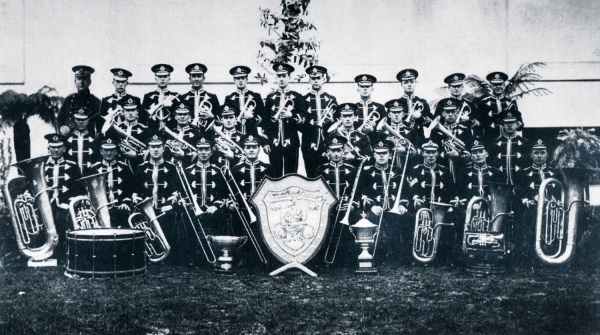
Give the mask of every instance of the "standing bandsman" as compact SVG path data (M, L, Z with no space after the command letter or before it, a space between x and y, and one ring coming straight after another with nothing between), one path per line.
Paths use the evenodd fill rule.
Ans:
M237 90L226 97L224 104L236 107L241 114L238 118L240 119L238 129L242 134L253 133L257 133L257 127L262 121L261 115L263 115L264 103L260 94L247 89L248 76L251 72L251 68L244 66L237 66L230 69L229 73L233 76L233 79Z
M92 81L91 76L95 71L93 68L85 65L78 65L71 68L75 75L75 85L78 91L66 97L61 107L56 120L56 132L65 135L71 132L75 127L71 119L70 111L75 108L82 107L88 108L91 112L90 116L93 121L89 126L91 132L95 124L97 115L100 109L100 100L90 92L89 87Z
M210 127L214 121L214 113L220 109L220 104L217 96L204 90L203 85L207 68L205 65L198 63L193 63L184 68L189 75L189 79L191 84L191 90L183 94L179 95L175 103L177 106L182 103L191 111L191 119L190 123L204 132Z
M487 164L487 159L489 155L484 145L479 140L474 140L471 149L472 164L465 169L461 178L463 189L463 193L461 199L468 201L475 196L480 197L488 197L490 194L488 186L490 182L494 183L502 182L503 173L499 170Z
M113 80L112 82L115 88L115 93L102 99L100 109L100 118L96 124L97 129L98 131L102 130L102 133L106 133L106 131L111 124L117 124L123 121L122 112L122 106L124 102L130 99L134 100L139 105L141 104L139 98L131 95L125 92L129 82L128 81L132 74L131 72L120 68L114 68L110 70L113 74Z
M335 132L345 138L346 138L347 142L345 146L344 159L352 165L358 166L358 163L361 157L370 157L372 154L371 144L368 136L354 129L354 127L358 111L357 110L357 105L350 103L344 103L339 105L336 112L336 116L341 122L341 126L337 128Z
M316 172L316 168L323 163L327 160L323 155L324 151L324 147L323 142L326 131L333 122L333 113L337 106L337 101L335 97L323 91L323 86L327 80L327 68L320 66L312 66L305 69L308 75L312 90L303 97L306 109L305 113L306 117L302 131L302 152L304 160L307 177L311 178L317 176ZM329 115L324 115L329 112Z
M242 147L240 145L243 136L241 132L236 129L236 120L239 113L236 107L232 106L224 105L220 110L218 117L223 126L221 131L215 132L214 139L218 153L216 159L214 159L219 167L224 166L230 167L236 165L243 153Z
M405 121L415 128L419 133L422 132L422 127L429 125L432 119L429 105L427 101L415 95L415 88L418 76L418 72L413 69L405 69L397 73L396 78L401 84L404 94L398 100L405 102L408 108L408 114Z
M304 114L306 109L304 106L304 100L298 92L292 91L289 87L290 74L295 70L293 66L283 63L274 63L273 68L277 76L277 83L279 87L275 92L269 94L266 99L265 108L263 119L265 133L270 140L268 144L264 148L269 157L273 169L274 177L280 177L284 175L297 172L298 166L298 150L300 146L298 131L305 119Z
M375 130L378 121L385 116L385 109L382 104L372 101L371 97L374 90L374 84L378 81L375 76L368 74L362 74L355 77L354 79L358 86L357 90L360 96L360 99L356 105L358 109L358 117L355 123L355 129L361 129L362 134L367 134L371 140L376 137ZM365 123L368 119L371 122ZM371 119L368 115L372 115Z
M106 184L106 191L108 202L108 206L111 218L111 222L114 227L123 226L127 226L127 221L131 211L132 196L135 186L135 181L133 173L126 161L117 159L117 155L118 151L116 141L110 137L106 137L102 141L100 146L101 160L96 162L90 170L90 174L101 173L107 173L105 180Z
M93 136L88 130L88 126L90 119L91 111L85 107L80 107L71 109L71 113L73 116L73 123L75 124L75 128L66 138L65 142L67 148L65 154L66 159L72 161L76 162L80 172L83 175L87 174L87 171L98 158L98 150Z
M491 153L491 165L499 169L504 175L504 183L511 186L515 185L515 173L521 170L528 165L529 157L528 153L529 145L527 140L517 134L518 120L511 112L505 112L501 118L501 134L494 141L490 143Z
M454 99L458 101L458 113L457 122L471 130L473 136L482 136L483 134L482 126L483 122L482 118L478 113L479 111L472 102L463 97L463 91L465 75L462 73L455 73L446 77L444 81L448 86L451 95L450 97L439 100L433 117L441 117L440 122L444 123L445 121L443 115L443 108L449 99Z
M159 121L156 116L160 113L159 110L166 109L163 113L164 115L168 115L174 99L178 96L178 94L169 90L168 86L171 78L170 76L174 69L170 64L157 64L151 67L151 71L155 74L155 80L157 84L157 88L153 91L145 94L142 101L141 112L139 116L139 122L149 127L150 131L153 133L157 133Z
M176 123L172 128L166 125L164 126L160 126L161 131L167 139L166 143L173 157L166 158L173 163L177 160L181 160L184 166L189 164L196 158L196 152L192 143L195 143L200 137L201 133L198 128L190 124L190 110L185 104L181 103L176 107L175 114L175 119Z
M381 136L394 143L396 152L397 153L394 165L402 169L406 161L406 154L413 156L417 153L418 148L414 147L423 141L423 140L417 136L415 129L407 125L404 121L407 115L408 109L405 101L401 101L394 99L386 103L385 106L388 112L387 115L387 126L379 130L378 131ZM409 164L411 159L409 156Z
M484 122L483 127L485 137L489 140L496 138L500 135L502 118L505 112L509 112L517 119L517 130L521 130L524 124L516 102L517 101L504 95L506 83L508 75L502 72L492 72L485 77L491 85L492 95L488 95L482 99L479 105L479 114Z
M119 145L123 154L128 158L129 164L132 169L143 162L145 153L141 145L136 145L136 143L146 144L151 136L147 126L144 125L139 122L139 106L135 100L130 98L123 102L123 122L116 125L110 132L120 132L120 138Z
M431 132L430 139L442 148L440 156L444 165L448 167L454 183L460 178L461 171L465 168L470 156L468 149L473 141L470 128L465 125L459 123L458 116L460 104L459 100L452 98L444 99L443 106L441 100L438 106L442 110L441 114L443 118L443 126L449 133L443 132L436 128Z
M272 170L270 165L259 160L258 156L261 146L265 144L265 139L255 133L245 134L240 142L244 151L244 159L230 169L243 195L249 200L265 177L266 176L272 176Z

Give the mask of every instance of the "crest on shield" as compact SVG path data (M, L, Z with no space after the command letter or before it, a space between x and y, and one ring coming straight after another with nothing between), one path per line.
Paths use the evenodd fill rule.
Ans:
M258 210L261 234L266 245L276 258L286 264L281 268L272 272L271 276L291 268L298 268L314 276L315 274L302 265L313 257L318 251L322 245L327 232L329 212L336 201L334 194L322 178L308 179L295 173L278 179L265 178L255 193L251 200Z

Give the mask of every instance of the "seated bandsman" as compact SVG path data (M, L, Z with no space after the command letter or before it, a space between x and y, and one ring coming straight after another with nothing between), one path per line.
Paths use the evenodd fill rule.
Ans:
M515 173L521 170L529 164L529 158L528 151L530 147L528 141L522 137L517 132L518 124L518 120L511 112L507 112L502 116L501 135L491 142L489 146L491 153L491 165L499 169L504 175L504 183L511 186L515 186Z
M73 121L75 127L73 131L66 137L65 142L66 147L65 158L68 160L76 162L79 171L82 175L87 173L87 171L98 158L98 150L95 141L94 135L88 131L88 125L91 112L87 107L79 107L71 110Z
M189 79L191 84L191 90L178 96L178 98L174 101L174 105L178 106L182 103L188 108L191 114L190 124L200 129L201 132L205 132L208 128L212 127L214 120L214 113L219 110L220 104L217 96L206 91L203 86L207 69L205 65L198 63L193 63L184 68L189 75Z
M263 100L260 94L247 89L248 76L251 72L250 68L246 66L235 66L228 71L232 76L237 90L226 97L224 104L236 107L242 116L238 116L239 120L236 127L241 134L253 133L257 133L257 127L262 121L261 115L263 115L264 105Z
M157 64L151 67L151 71L155 74L155 80L157 84L157 88L153 91L145 94L142 101L141 109L140 122L148 127L152 133L156 133L158 131L159 121L156 117L160 114L167 115L172 121L172 113L169 112L175 98L177 98L178 94L169 90L168 86L171 78L170 76L174 69L170 64ZM162 108L165 110L161 112Z
M136 145L136 143L141 143L146 144L151 136L147 126L139 122L139 106L134 99L128 99L122 104L124 121L114 126L110 132L119 132L121 140L119 141L119 145L122 152L127 158L131 167L135 167L142 163L144 159L145 151L140 145Z
M243 137L242 133L236 129L236 119L239 114L237 107L225 105L220 110L220 112L216 115L222 124L222 130L215 133L214 137L217 153L213 159L219 167L225 166L230 167L237 164L243 154L242 149L240 145Z
M113 74L113 84L115 88L115 93L102 99L100 106L100 110L98 122L96 124L98 132L106 133L106 131L111 124L117 124L123 121L122 111L122 107L125 101L132 99L139 105L141 104L140 99L127 93L126 89L128 85L128 81L132 74L131 72L124 69L114 68L110 70Z
M402 170L396 167L390 166L390 162L394 144L386 139L376 140L373 149L373 165L364 166L359 177L356 197L355 201L360 201L359 210L366 214L368 220L375 224L381 223L379 234L379 244L377 253L391 261L391 257L404 257L408 255L401 255L400 243L411 243L408 241L400 241L401 236L400 232L402 224L409 224L404 215L407 211L408 200L403 197L399 202L400 217L389 213L395 204L402 177Z
M357 90L360 96L360 100L356 103L357 109L357 118L354 125L356 129L361 129L362 133L367 134L370 140L374 139L377 135L375 133L375 127L380 119L385 116L385 109L383 105L372 100L372 94L374 90L374 85L377 81L375 76L368 74L362 74L355 77L354 79L358 86ZM370 122L365 123L368 119Z
M357 115L357 105L350 103L345 103L338 106L336 113L337 118L341 121L341 125L337 128L333 134L337 133L348 140L345 145L344 158L348 163L354 166L358 166L361 157L370 157L372 154L371 144L368 136L356 130L354 127Z
M452 177L453 182L457 182L461 172L466 166L470 158L469 149L473 140L470 129L465 125L459 123L458 120L459 107L460 103L457 99L449 98L445 100L442 107L443 127L449 132L443 132L436 128L432 132L430 136L431 140L440 146L442 150L440 155L442 164L448 167Z
M521 130L524 124L516 102L513 98L505 96L505 86L508 79L508 75L502 72L492 72L485 77L490 84L492 92L491 94L482 98L478 107L479 109L478 114L483 122L483 130L485 138L489 140L496 138L500 135L502 119L508 111L516 118L517 126L517 130Z
M166 144L169 149L171 156L166 158L170 160L173 163L178 160L185 166L193 162L196 157L196 152L192 143L194 143L200 138L201 132L198 128L190 124L190 109L184 104L180 104L176 107L175 114L175 118L176 124L172 127L167 126L169 125L161 126L161 133L167 139Z
M451 97L441 99L436 106L434 117L441 117L440 122L444 123L443 108L449 99L454 99L458 101L458 107L457 122L470 130L472 135L480 137L483 136L482 124L483 124L482 118L478 113L478 109L476 109L474 104L463 96L463 91L465 75L462 73L455 73L446 77L444 81L448 86Z
M103 173L107 173L105 178L106 184L106 191L108 202L108 206L111 218L111 223L113 227L124 227L128 226L128 218L131 212L132 196L135 186L135 181L133 173L130 167L125 160L118 160L117 155L118 151L116 141L109 137L107 137L102 140L100 147L100 152L103 158L94 164L90 170L90 174Z
M326 131L333 122L333 113L337 105L337 99L332 95L323 91L323 86L328 80L327 68L320 66L310 66L306 70L312 88L310 92L303 96L305 103L306 112L305 110L306 119L301 130L302 134L302 143L301 148L304 160L307 177L312 178L317 176L316 171L317 167L327 161L324 155L324 143ZM328 118L326 113L329 113Z
M76 181L82 176L75 162L65 159L64 155L66 151L65 138L63 135L55 134L49 134L44 137L48 142L48 148L50 155L44 165L43 170L44 178L48 187L52 211L57 232L59 235L59 244L54 254L60 257L64 257L66 241L66 231L74 229L72 221L69 212L69 207L70 199L76 196L86 194L85 190L82 184Z
M476 196L479 197L489 197L490 193L488 187L490 182L503 182L503 173L499 170L487 164L487 159L489 155L484 145L477 140L474 140L471 149L472 164L463 170L462 177L459 184L462 185L462 196L460 197L461 203L463 199L467 201Z
M242 161L232 167L231 168L231 172L243 195L249 200L256 190L266 175L267 176L272 176L272 170L270 165L259 160L258 158L260 147L266 143L266 140L262 137L256 134L249 133L244 135L240 143L244 151L244 156Z
M404 121L407 115L407 107L405 101L394 100L386 102L385 106L388 112L388 120L386 120L387 124L378 133L395 144L396 156L394 165L398 167L403 168L406 161L406 155L408 152L410 156L415 156L417 152L418 148L413 147L422 142L422 139L418 137L415 129L407 125ZM409 156L409 164L411 160Z
M197 154L197 162L185 168L185 173L194 197L191 204L196 208L196 205L202 212L200 220L207 235L223 235L229 227L227 225L226 206L230 205L228 189L223 175L219 167L210 163L213 152L213 142L207 134L201 134L196 142Z
M427 101L415 95L415 91L418 75L419 75L417 71L413 69L404 69L397 73L396 78L400 82L403 89L403 96L398 99L406 104L408 108L408 113L406 121L408 123L420 133L422 132L422 127L429 125L433 117L430 111L430 107Z

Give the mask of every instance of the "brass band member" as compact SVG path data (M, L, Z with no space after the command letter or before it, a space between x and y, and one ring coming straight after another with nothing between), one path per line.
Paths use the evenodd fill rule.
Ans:
M90 170L90 174L101 173L108 172L105 179L106 185L106 191L108 202L108 206L111 218L112 225L116 227L121 226L127 226L127 220L131 211L132 196L135 186L135 181L133 173L130 167L125 160L118 160L117 155L118 151L115 139L108 137L102 140L100 147L100 152L103 158L94 164Z
M74 130L66 137L65 142L66 145L65 158L76 163L81 174L87 174L87 172L92 165L97 159L98 155L97 148L95 141L94 135L88 131L88 126L90 119L91 112L88 108L83 107L79 108L74 108L71 112L73 116L73 122L75 126Z
M178 96L175 105L179 106L182 102L188 108L191 113L191 119L190 123L194 126L199 128L203 132L209 128L214 120L214 113L221 107L217 96L204 90L203 85L207 68L205 65L198 63L193 63L184 68L189 75L189 80L191 84L191 90Z
M368 135L370 140L374 139L376 137L375 130L375 126L380 119L385 116L385 109L382 104L372 101L371 97L374 90L374 84L378 81L375 76L368 74L362 74L355 77L354 79L358 86L357 91L359 92L360 98L356 105L358 109L358 116L355 122L355 129L361 129L361 133ZM364 122L369 119L369 115L372 115L372 119L374 125L366 123Z
M394 144L386 139L376 140L373 149L373 158L374 164L364 166L359 178L357 190L357 196L356 200L360 201L360 210L367 214L369 221L376 223L381 222L378 251L376 255L383 255L383 258L391 261L391 257L405 257L400 254L399 244L401 224L409 224L410 220L403 215L401 217L388 213L395 203L402 176L402 171L399 167L390 166L390 162ZM402 214L406 214L407 208L408 200L402 195L400 210Z
M415 95L416 80L418 77L418 72L413 69L403 69L396 76L397 80L400 82L404 92L403 96L398 99L405 102L408 108L408 122L420 132L423 126L427 125L432 121L432 116L429 105L427 101Z
M236 107L225 105L220 110L218 117L222 124L222 129L221 134L215 134L214 137L217 152L216 159L214 159L219 167L226 166L229 168L237 164L243 154L240 144L243 136L241 132L236 129L236 120L239 114L239 112Z
M418 145L424 140L418 136L418 135L414 128L410 127L407 123L404 122L408 114L408 108L405 101L400 101L396 99L387 102L385 106L388 112L386 121L390 129L380 129L380 134L395 144L396 156L394 165L401 168L404 166L406 159L406 154L408 153L412 156L416 155L418 148L412 147L412 145ZM394 132L402 136L403 138L397 137ZM412 157L408 159L410 164ZM411 145L405 141L408 140L411 144Z
M462 73L455 73L448 76L444 79L444 83L446 83L450 92L451 97L439 100L433 117L441 117L441 122L444 123L443 108L449 99L456 99L458 102L458 115L457 122L471 130L472 135L481 137L483 134L483 128L482 130L483 121L482 117L478 114L479 110L475 108L474 104L463 96L463 91L465 75Z
M49 134L44 137L48 142L48 148L50 155L44 165L44 178L49 189L49 194L54 220L59 237L59 243L55 251L55 255L60 258L64 257L66 241L66 231L72 228L72 224L69 212L69 203L71 198L76 196L85 194L84 186L75 181L82 176L75 162L65 159L64 155L66 151L65 140L65 136L58 134Z
M168 86L170 82L171 78L170 76L174 69L170 64L157 64L151 67L151 71L155 74L155 82L158 84L155 90L144 95L141 107L141 115L139 115L139 122L149 127L150 130L153 134L157 132L159 124L157 117L163 108L162 114L168 117L167 121L172 120L172 117L170 111L174 99L177 98L178 94L169 90Z
M529 159L528 151L530 147L527 140L517 134L518 120L511 112L503 113L501 124L501 135L494 140L490 145L491 157L491 165L499 169L504 175L504 182L508 185L515 186L515 173L527 166Z
M244 151L244 159L231 168L232 175L238 184L240 190L247 200L252 196L266 175L267 176L272 176L272 169L270 165L259 160L258 157L260 148L266 141L264 138L256 134L249 133L244 135L240 143Z
M236 127L242 134L253 133L257 133L257 127L262 121L261 115L264 113L264 104L260 94L247 89L248 76L251 72L250 68L246 66L236 66L230 69L229 73L233 76L233 80L236 86L236 91L227 96L224 103L231 106L235 106L241 114L238 118L239 123Z
M371 144L368 136L354 129L354 125L357 117L357 105L350 103L345 103L338 106L336 113L341 122L341 126L337 128L337 133L346 138L347 142L345 147L344 158L350 164L357 166L361 156L371 156L372 152Z
M519 111L516 101L504 95L506 82L509 76L502 72L492 72L485 77L491 85L492 95L488 95L482 99L479 105L479 114L484 121L483 127L486 139L494 139L500 135L500 128L503 115L507 112L511 112L517 121L517 130L521 130L523 127L523 120Z
M452 98L444 99L443 106L438 103L444 121L443 126L452 134L453 138L449 138L448 134L443 133L437 129L433 130L430 137L432 141L439 145L442 148L440 156L444 165L447 166L454 182L457 182L461 172L466 166L470 158L469 152L465 150L470 147L473 140L471 133L471 129L467 126L459 123L458 116L460 106L460 102L456 99ZM462 147L459 143L463 142L466 147Z
M174 135L174 139L170 136L165 135L167 138L166 143L172 155L169 159L172 163L175 160L181 160L184 166L190 164L196 158L196 152L192 149L195 142L200 138L201 132L198 128L190 124L190 110L185 104L181 103L177 105L175 112L175 119L176 123L172 128L168 126L162 132L169 132Z
M105 123L114 120L115 124L117 124L123 121L122 114L119 107L123 105L125 101L132 99L140 106L140 99L127 93L126 89L129 83L128 81L132 74L131 72L124 69L114 68L110 70L113 74L113 84L115 88L115 93L102 99L100 109L100 118L96 124L98 133L100 132L104 126Z
M292 91L289 87L290 75L294 71L294 67L290 65L282 63L275 63L273 69L277 75L278 90L268 95L266 99L263 119L264 129L265 133L269 139L269 144L265 146L265 151L269 156L270 161L273 168L274 177L280 177L286 174L296 173L298 168L298 150L300 146L298 131L301 125L304 121L304 111L306 110L302 96L298 92Z
M139 106L134 99L128 99L122 104L123 112L123 122L115 125L118 128L129 137L146 144L151 136L147 126L139 122ZM122 139L119 143L122 153L127 157L130 167L136 167L143 162L144 158L145 152L141 150L134 150L134 148L128 146L123 142L128 142L128 139Z
M306 109L305 113L306 117L302 131L302 152L304 160L307 177L312 178L317 176L316 170L318 166L326 162L324 155L324 141L327 130L333 122L333 112L337 106L337 101L335 97L328 93L323 91L323 85L328 81L327 68L320 66L311 66L306 69L312 89L309 93L303 96ZM325 113L329 110L329 118Z
M473 196L485 197L489 197L490 194L488 186L490 182L503 182L503 173L499 170L487 164L487 159L489 155L484 145L476 139L471 147L472 164L465 169L460 183L463 188L463 196L459 199L466 199L468 202Z
M71 68L75 76L74 82L77 89L77 92L66 97L57 116L55 126L56 132L65 135L71 132L75 127L70 116L70 111L74 108L83 107L88 108L91 112L90 117L93 121L89 125L90 132L94 127L95 119L100 109L100 100L90 92L89 87L92 81L91 76L95 71L92 67L84 65L78 65Z

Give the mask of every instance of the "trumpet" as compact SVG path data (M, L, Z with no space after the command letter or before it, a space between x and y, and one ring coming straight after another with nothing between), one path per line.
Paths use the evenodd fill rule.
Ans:
M198 126L200 119L200 115L203 114L207 117L213 107L211 102L209 100L208 102L209 96L207 92L204 96L203 100L194 108L194 117L191 123L192 125L197 126Z
M152 206L152 198L147 198L147 199L137 204L136 207L139 211L130 215L128 219L129 226L133 229L143 230L145 234L145 246L147 256L151 262L159 262L165 259L169 255L171 248L157 219L157 217Z
M22 171L24 175L9 180L3 190L13 225L16 240L20 253L34 261L40 261L51 257L58 242L58 236L54 222L47 185L43 173L43 167L48 155L35 158L28 159L12 164Z
M377 125L377 123L380 118L380 114L376 111L373 111L368 114L367 119L363 120L363 124L356 130L364 134L363 129L367 126L368 126L373 129L375 129Z
M295 102L294 104L293 96L289 95L291 96L285 96L284 100L280 105L277 112L273 117L273 119L282 121L280 119L282 113L294 108ZM288 105L288 102L291 102L291 105Z
M333 121L333 117L335 106L336 105L331 105L333 100L330 100L330 101L324 110L323 113L320 118L317 122L317 126L322 128L323 125L326 120L330 120Z
M453 142L456 147L460 149L456 151L460 152L465 151L466 146L464 142L457 138L452 132L442 125L440 123L440 116L437 116L431 123L428 127L424 127L423 130L425 138L430 138L432 129L436 129L449 138L449 141Z
M421 112L424 110L424 106L422 102L421 101L417 101L417 102L413 104L412 101L412 97L407 98L407 103L409 111L409 112L405 120L405 122L409 123L414 116L414 118L418 118L421 116Z
M463 101L463 105L462 105L460 110L458 114L457 121L459 122L464 121L466 121L470 118L468 117L471 112L471 110L469 106L466 101ZM469 111L464 111L467 110ZM462 119L465 118L464 120Z

